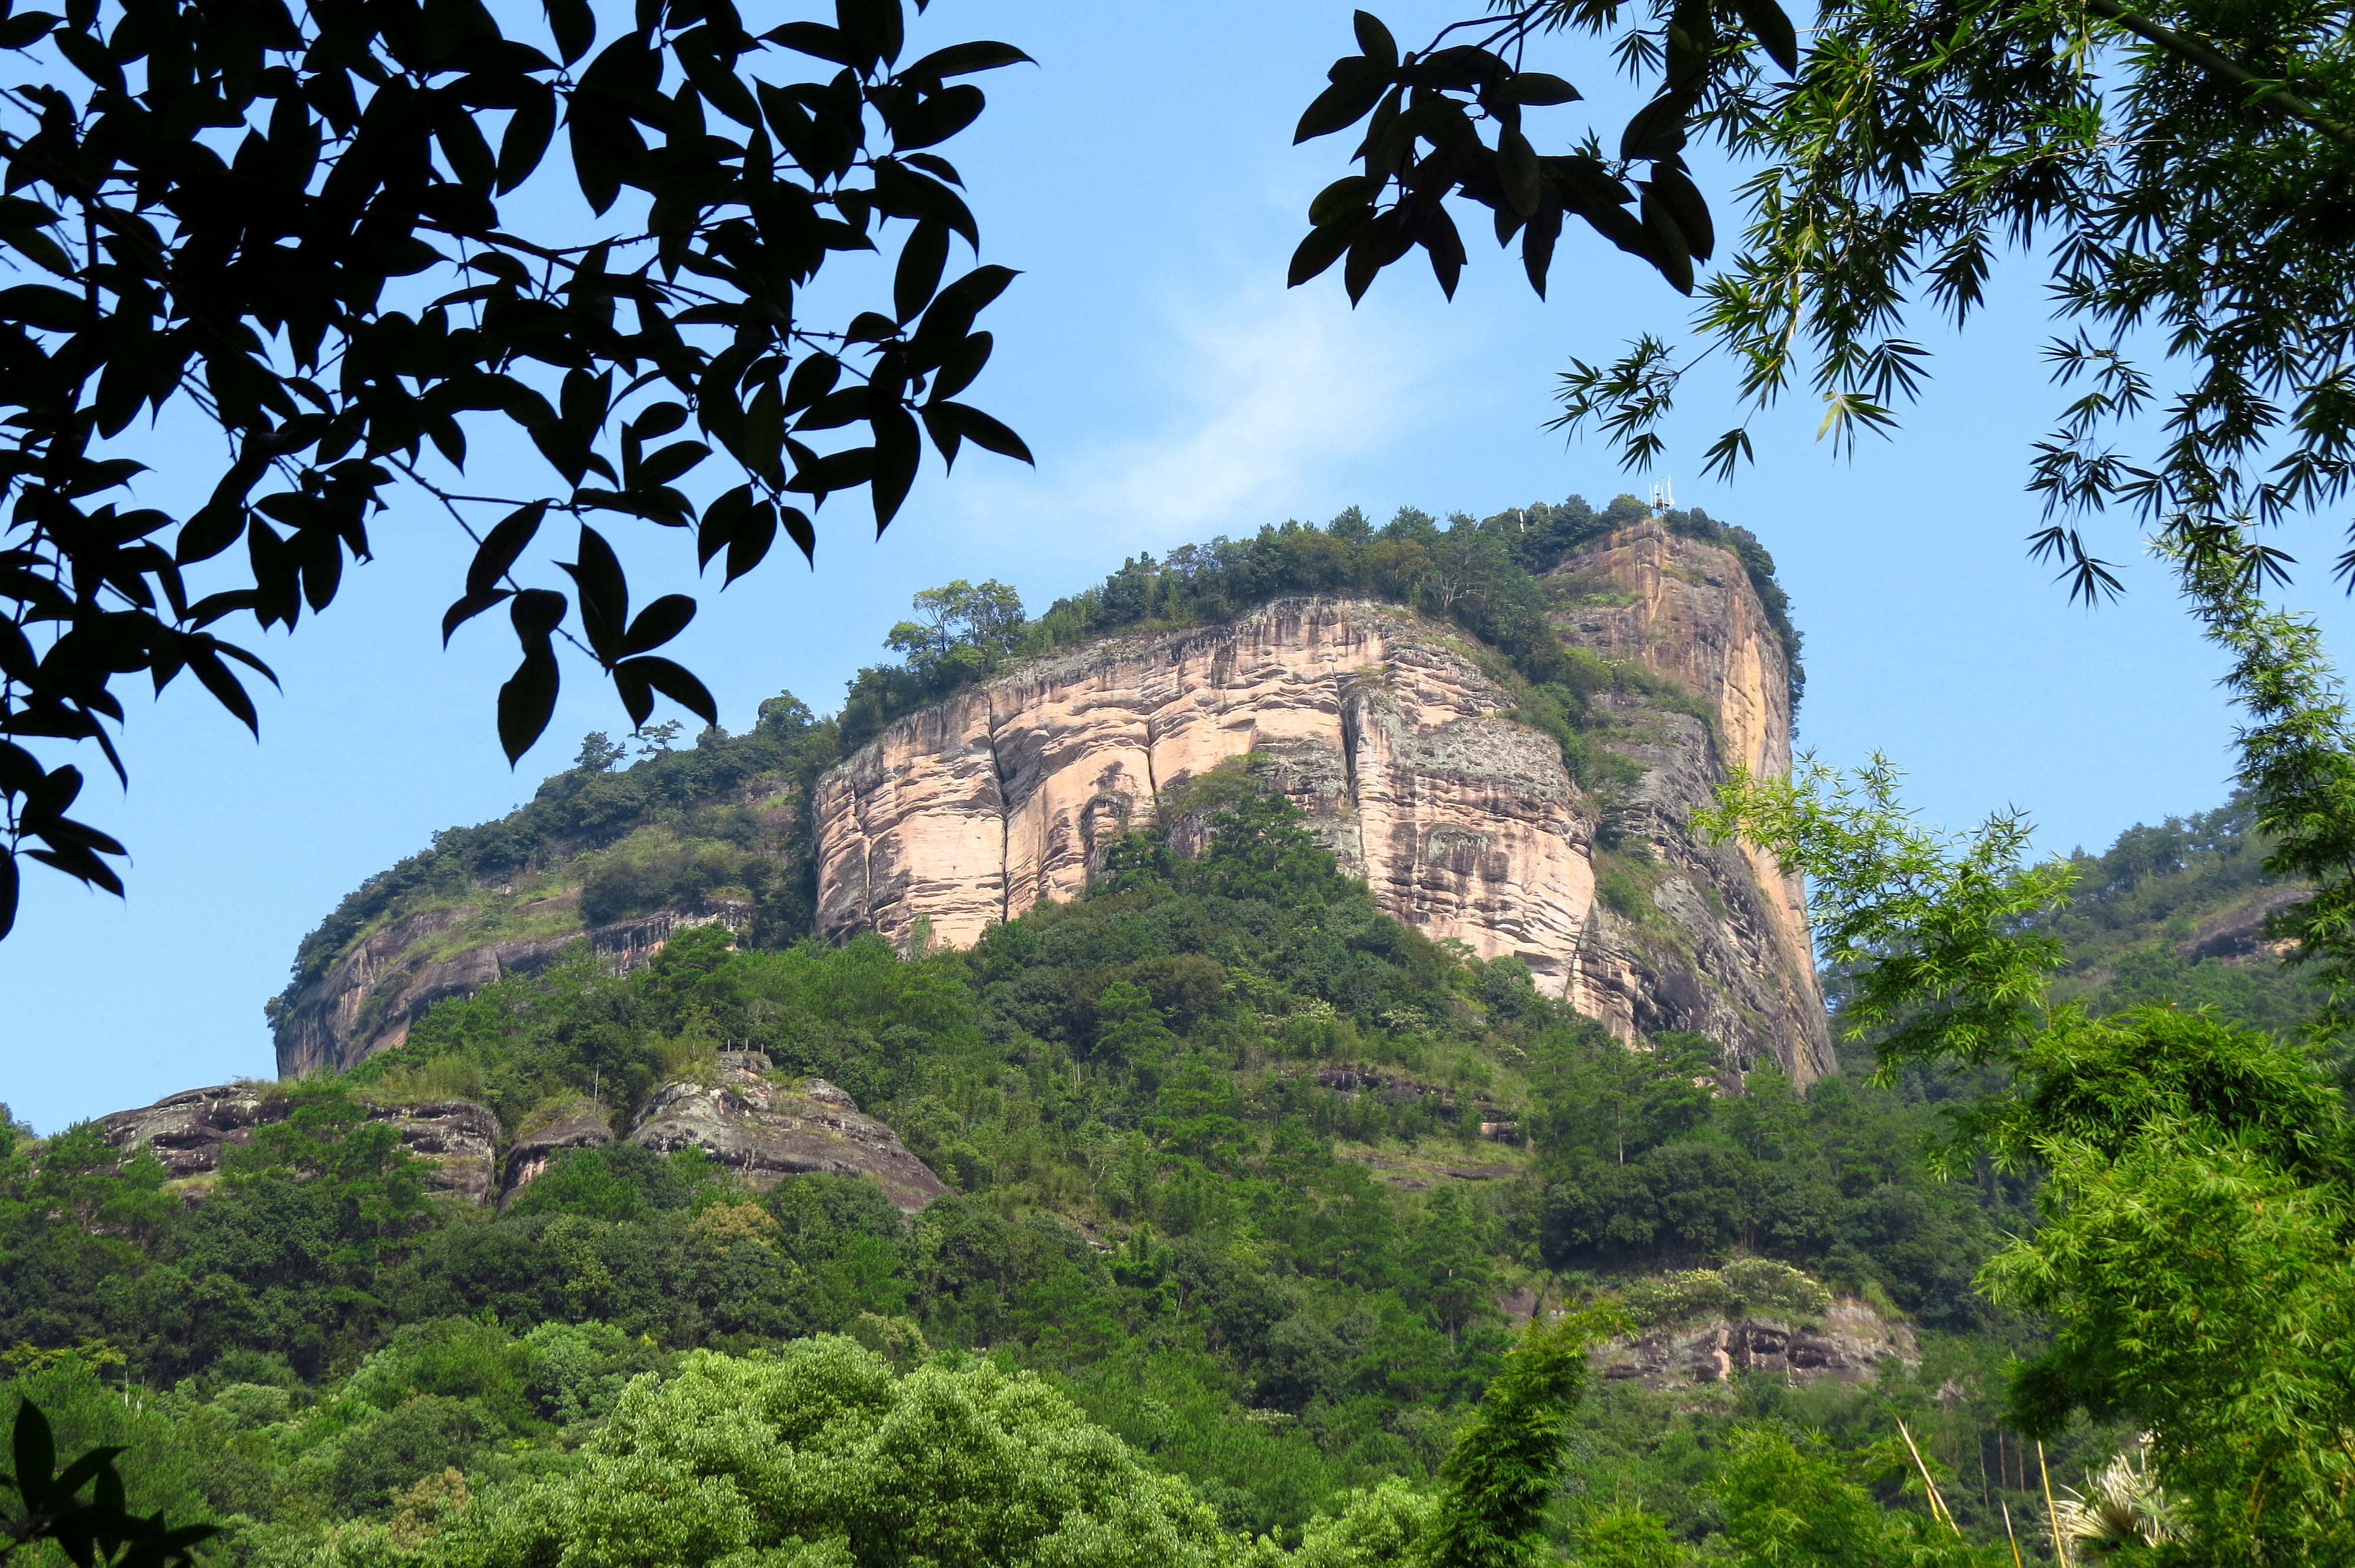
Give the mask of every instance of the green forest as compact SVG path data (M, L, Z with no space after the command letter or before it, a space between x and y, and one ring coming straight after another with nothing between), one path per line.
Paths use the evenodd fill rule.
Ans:
M2038 1319L1991 1306L1972 1280L2008 1233L2034 1226L2033 1177L1986 1164L1941 1177L1922 1151L1995 1073L1912 1068L1876 1087L1868 1053L1803 1092L1768 1069L1737 1074L1699 1037L1658 1036L1638 1052L1536 991L1517 960L1481 963L1382 916L1247 764L1206 775L1177 806L1217 823L1199 859L1133 834L1089 895L996 926L975 948L900 956L878 940L733 947L718 927L689 931L625 977L582 957L437 1005L404 1044L347 1074L293 1084L294 1113L230 1151L216 1188L192 1205L151 1157L122 1162L88 1125L41 1143L13 1127L0 1176L0 1335L14 1386L52 1414L63 1451L119 1444L133 1505L221 1526L201 1552L222 1563L1224 1562L1405 1563L1446 1527L1447 1467L1540 1302L1614 1301L1623 1332L1747 1310L1806 1322L1838 1292L1911 1328L1921 1358L1863 1384L1748 1377L1676 1392L1606 1378L1567 1409L1561 1472L1539 1499L1546 1537L1582 1562L1798 1561L1753 1554L1791 1477L1814 1477L1822 1508L1893 1550L1976 1552L2044 1517L2034 1452L2003 1425L2006 1364L2043 1342ZM565 1153L501 1211L432 1199L395 1139L360 1105L463 1096L491 1106L510 1133L543 1107L589 1097L627 1113L664 1080L709 1072L723 1045L844 1086L956 1188L910 1219L860 1179L807 1175L754 1193L694 1150L663 1157L625 1144ZM2295 975L2180 950L2205 916L2261 885L2248 811L2238 803L2079 855L2080 896L2056 925L2077 985L2102 1008L2181 995L2269 1023L2309 1003ZM2078 1485L2134 1433L2083 1421L2046 1448L2054 1478ZM974 1510L1028 1511L1063 1533L994 1541ZM1923 1466L1968 1542L1927 1536ZM655 789L694 751L609 777Z

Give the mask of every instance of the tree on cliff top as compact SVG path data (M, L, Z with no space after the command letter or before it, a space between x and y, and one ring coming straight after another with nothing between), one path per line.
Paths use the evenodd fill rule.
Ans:
M1906 332L1923 313L1966 323L2002 247L2048 253L2062 334L2043 352L2061 382L2078 387L2031 466L2051 524L2032 539L2084 598L2117 591L2116 578L2079 532L2083 514L2122 503L2212 554L2237 516L2269 524L2340 501L2355 475L2355 46L2341 8L2301 0L2172 0L2133 10L2115 0L1824 1L1804 52L1776 0L1525 0L1442 28L1420 52L1404 53L1380 20L1357 13L1357 43L1299 122L1296 141L1364 126L1353 172L1318 195L1290 275L1297 285L1340 261L1351 299L1417 246L1450 293L1465 257L1447 198L1484 207L1542 295L1565 217L1574 216L1700 299L1691 353L1647 333L1608 366L1572 361L1558 425L1601 429L1631 467L1649 465L1684 372L1709 352L1726 351L1753 412L1803 381L1826 400L1824 432L1847 446L1864 431L1888 431L1925 376L1927 354ZM1657 90L1607 148L1595 138L1542 156L1523 115L1577 97L1572 83L1533 66L1566 30L1604 38L1619 65ZM1719 225L1686 168L1692 138L1714 138L1747 175L1740 254L1704 281ZM1714 442L1708 466L1727 475L1752 453L1746 418ZM2158 450L2136 458L2113 443L2146 412L2162 415ZM2286 557L2254 546L2237 559L2244 572L2279 573ZM2146 363L2144 329L2161 332L2167 369ZM2355 549L2338 567L2355 579Z
M289 628L335 599L346 562L370 558L369 518L403 496L439 511L478 546L442 630L504 606L523 656L498 699L498 734L512 760L540 735L559 691L559 639L596 663L640 725L660 694L712 723L713 701L690 672L659 654L696 613L685 594L632 609L613 520L678 530L731 581L762 563L780 529L810 555L814 510L835 493L867 489L879 530L908 495L928 435L946 463L966 443L1028 460L1018 437L957 397L983 369L993 342L974 322L1015 274L989 265L948 279L953 241L979 242L956 169L935 150L975 120L985 96L963 78L1028 58L1002 42L956 42L910 58L903 0L837 0L834 25L792 20L754 37L731 0L638 0L630 26L603 44L588 0L550 0L536 42L510 37L480 1L68 0L65 16L23 10L0 19L0 40L39 82L0 92L0 245L34 281L0 291L0 492L13 500L0 566L0 930L14 921L20 855L118 893L117 842L69 815L82 774L36 757L42 741L91 742L122 774L108 726L123 719L118 680L145 674L158 690L186 672L249 727L259 719L234 666L271 678L261 660L212 630L235 614ZM173 410L219 430L226 452L202 473L209 498L186 517L135 504L125 488L144 468L112 443L139 416ZM795 302L837 254L876 250L899 239L888 295L813 321ZM472 440L525 436L562 482L543 493L485 496L462 479ZM570 559L526 567L551 514L577 524ZM718 447L730 471L700 506L679 486ZM817 68L805 81L757 74L770 50ZM560 122L570 173L536 179ZM588 212L551 223L558 185L574 186ZM863 441L822 452L820 433L857 426Z

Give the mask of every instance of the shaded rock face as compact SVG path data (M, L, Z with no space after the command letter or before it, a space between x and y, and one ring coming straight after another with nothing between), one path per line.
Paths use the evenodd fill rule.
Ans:
M824 1171L869 1178L905 1213L917 1211L951 1191L883 1122L861 1114L848 1093L821 1079L805 1079L795 1088L769 1081L770 1061L761 1053L725 1053L715 1084L672 1082L658 1089L629 1135L629 1141L662 1153L694 1146L762 1189L793 1174ZM251 1141L256 1129L287 1119L293 1103L269 1085L229 1085L183 1092L143 1108L114 1113L99 1122L104 1140L126 1157L144 1150L160 1160L174 1180L203 1178L218 1172L229 1150ZM500 1128L493 1111L472 1101L446 1100L396 1107L368 1107L367 1120L391 1124L406 1150L423 1163L428 1190L481 1205L498 1192ZM559 1150L600 1147L613 1140L613 1129L603 1108L582 1099L521 1130L508 1150L505 1192L509 1196L537 1178Z
M619 973L649 960L680 930L718 923L739 934L751 928L754 913L748 903L723 899L697 910L666 910L578 933L545 939L485 942L444 953L435 941L479 912L465 906L421 910L388 925L366 938L296 999L277 1027L275 1045L281 1076L304 1076L323 1069L342 1070L401 1044L415 1022L435 1001L468 993L510 974L536 972L584 936L598 957Z
M1459 938L1486 958L1518 953L1558 996L1565 988L1593 895L1591 807L1570 781L1555 745L1505 717L1511 696L1480 672L1465 644L1451 631L1394 606L1317 598L1279 600L1230 623L1172 634L1114 640L1038 660L895 725L820 780L815 806L820 933L837 938L868 928L905 946L922 921L934 940L963 946L1041 899L1079 894L1120 833L1155 822L1162 791L1253 750L1273 761L1274 782L1305 809L1348 874L1368 877L1383 909L1436 938Z
M528 1123L519 1130L509 1150L506 1187L509 1195L544 1172L552 1156L564 1150L600 1148L614 1140L610 1116L601 1105L583 1099L559 1109L552 1117Z
M766 1188L789 1175L821 1172L864 1176L875 1181L904 1213L918 1211L951 1190L906 1147L890 1126L859 1113L849 1094L821 1079L805 1079L797 1089L769 1081L767 1058L757 1053L730 1054L713 1085L673 1081L656 1091L628 1140L659 1153L697 1147L759 1188Z
M1661 1327L1641 1336L1615 1340L1594 1353L1597 1370L1606 1381L1635 1381L1657 1389L1689 1388L1727 1382L1739 1373L1777 1374L1793 1386L1821 1381L1858 1383L1873 1382L1885 1362L1916 1367L1922 1359L1915 1336L1908 1325L1885 1319L1861 1302L1842 1298L1818 1320L1801 1322L1772 1317L1711 1318Z
M140 1109L114 1113L100 1120L102 1139L126 1156L144 1150L158 1160L176 1181L218 1172L228 1149L251 1141L256 1128L286 1120L293 1103L268 1086L231 1085L186 1091ZM496 1118L486 1107L461 1099L405 1106L368 1107L367 1120L391 1124L398 1131L403 1147L424 1162L428 1188L474 1202L483 1202L493 1189L499 1129Z
M1709 719L1622 693L1594 699L1614 722L1606 744L1642 768L1641 780L1614 805L1601 837L1646 890L1639 906L1625 912L1599 904L1584 931L1572 1003L1625 1036L1673 1029L1700 1034L1730 1047L1737 1068L1768 1058L1803 1083L1836 1071L1799 879L1785 876L1772 857L1745 844L1710 845L1687 826L1736 763L1760 777L1785 778L1792 766L1789 662L1737 556L1647 520L1608 535L1567 559L1545 579L1559 606L1551 620L1565 641L1612 660L1630 660L1702 699Z
M2210 959L2243 966L2282 961L2296 945L2291 939L2269 938L2266 927L2272 916L2312 896L2315 890L2301 883L2262 888L2236 906L2209 918L2175 946L2179 954L2195 961Z

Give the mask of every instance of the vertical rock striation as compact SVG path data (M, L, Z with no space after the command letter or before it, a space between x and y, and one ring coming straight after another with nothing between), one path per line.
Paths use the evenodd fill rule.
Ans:
M1367 879L1382 910L1438 939L1458 939L1482 957L1519 956L1540 986L1628 1037L1673 1028L1708 1034L1743 1065L1767 1057L1804 1082L1833 1070L1798 885L1742 847L1701 844L1684 826L1732 760L1765 774L1788 771L1791 718L1788 662L1739 560L1727 551L1645 522L1576 553L1550 577L1564 638L1613 661L1632 660L1699 699L1677 704L1627 694L1598 697L1603 743L1637 764L1641 780L1608 800L1575 786L1552 739L1509 718L1514 701L1457 630L1391 604L1325 598L1282 599L1221 625L1114 639L1039 657L895 724L819 780L814 806L820 933L837 940L869 929L905 948L918 938L968 946L992 923L1082 890L1120 833L1158 821L1158 802L1175 787L1229 758L1257 752L1350 873Z
M967 946L993 921L1017 916L1039 900L1078 895L1120 833L1155 821L1161 793L1231 758L1258 751L1352 874L1369 876L1384 908L1434 938L1460 939L1486 958L1518 953L1554 994L1563 994L1593 888L1589 853L1593 818L1550 740L1504 717L1512 702L1453 631L1391 605L1316 598L1278 600L1224 625L1104 641L1042 658L898 723L820 780L815 803L820 932L837 938L868 928L905 946L922 924L933 940Z
M1597 699L1614 715L1607 743L1643 768L1641 780L1611 808L1599 830L1605 892L1640 890L1632 909L1598 905L1580 965L1584 989L1572 1001L1623 1033L1683 1029L1735 1047L1742 1062L1766 1054L1804 1082L1835 1071L1801 883L1753 846L1706 844L1687 825L1735 763L1762 777L1786 777L1792 765L1792 678L1788 656L1739 558L1731 551L1646 519L1572 553L1545 580L1558 606L1552 620L1565 641L1612 661L1631 661L1698 699L1699 714L1624 693Z

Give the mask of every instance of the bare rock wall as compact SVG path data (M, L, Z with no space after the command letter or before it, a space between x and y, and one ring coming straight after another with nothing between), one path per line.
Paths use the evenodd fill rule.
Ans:
M1391 605L1314 598L1279 600L1225 625L1107 641L1040 659L896 724L819 782L816 804L820 932L837 938L868 928L906 946L922 924L932 940L967 946L993 921L1018 916L1039 899L1076 896L1120 833L1156 822L1163 792L1233 758L1260 751L1349 872L1369 877L1384 909L1436 938L1461 940L1485 958L1518 954L1552 994L1565 994L1593 889L1588 844L1593 818L1550 739L1503 717L1513 703L1454 632Z

